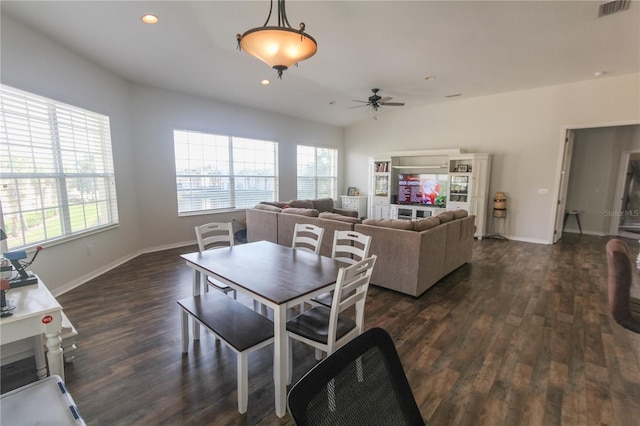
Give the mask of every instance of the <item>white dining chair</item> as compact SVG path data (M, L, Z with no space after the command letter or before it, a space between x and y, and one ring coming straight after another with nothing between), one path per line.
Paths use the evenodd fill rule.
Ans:
M288 383L291 383L292 373L292 364L293 340L297 340L329 355L349 341L362 333L364 324L364 313L367 291L376 259L375 255L348 266L339 269L331 307L320 305L314 307L289 320L286 325L288 340L287 348L288 364Z
M335 230L331 257L337 260L345 263L352 264L365 258L368 256L370 247L371 237L354 231L343 231Z
M196 234L199 250L201 252L223 247L230 247L234 245L234 240L232 223L223 223L214 222L194 227ZM232 288L207 275L205 290L208 292L209 285L227 294L231 292L234 299L236 298L236 291Z
M306 250L319 255L324 232L324 228L312 224L296 223L294 229L294 233L292 243L292 248Z
M367 257L370 249L371 237L354 231L341 231L335 230L334 235L332 254L332 258L341 262L348 264L352 264ZM309 303L313 305L321 304L330 307L332 302L333 297L333 293L324 293L312 299Z

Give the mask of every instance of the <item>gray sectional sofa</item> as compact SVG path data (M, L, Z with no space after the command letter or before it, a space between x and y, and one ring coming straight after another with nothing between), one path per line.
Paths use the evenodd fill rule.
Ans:
M320 199L318 200L294 200L287 202L263 202L246 211L247 233L248 242L264 240L287 246L291 246L293 238L294 227L296 223L302 223L311 224L322 227L325 231L320 253L321 255L330 257L332 252L332 241L335 230L353 230L354 224L361 222L357 217L358 212L354 210L335 208L332 199Z
M249 242L264 240L287 246L292 244L294 223L308 223L323 227L325 231L320 253L325 256L331 256L334 230L354 230L372 237L370 253L378 256L371 281L375 285L418 297L449 273L471 260L475 226L475 216L469 216L465 210L447 211L433 217L414 221L383 219L367 219L362 222L357 218L357 211L333 208L333 199L320 200L295 200L285 203L276 202L262 203L246 211L247 237Z

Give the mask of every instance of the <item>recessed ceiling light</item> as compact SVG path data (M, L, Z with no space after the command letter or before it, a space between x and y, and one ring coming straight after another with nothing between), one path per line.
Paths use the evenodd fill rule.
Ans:
M264 79L259 83L264 86L270 85L271 81L267 79Z
M594 73L594 77L599 77L604 75L608 73L605 71L597 71L595 72Z
M142 21L147 24L154 24L158 22L160 20L159 19L156 15L150 14L146 14L141 17Z
M328 102L330 103L328 104L332 105L336 104L336 101L334 100L332 100Z
M427 81L436 79L436 77L432 75L425 77L425 81L426 79Z

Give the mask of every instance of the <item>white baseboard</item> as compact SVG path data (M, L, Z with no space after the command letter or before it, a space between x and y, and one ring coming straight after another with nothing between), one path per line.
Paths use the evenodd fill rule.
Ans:
M113 262L80 277L52 291L52 294L56 297L69 291L121 265L134 258L143 254L186 246L196 244L195 240L187 242L183 242L148 248L140 250L122 257Z

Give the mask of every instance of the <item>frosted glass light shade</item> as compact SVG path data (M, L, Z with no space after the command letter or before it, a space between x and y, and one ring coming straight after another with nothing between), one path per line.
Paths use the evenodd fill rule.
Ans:
M280 71L287 69L296 63L309 58L315 54L317 50L317 43L312 37L306 34L302 34L298 31L290 28L282 27L269 27L265 26L252 29L245 32L242 36L240 42L242 50L259 59L273 68Z

